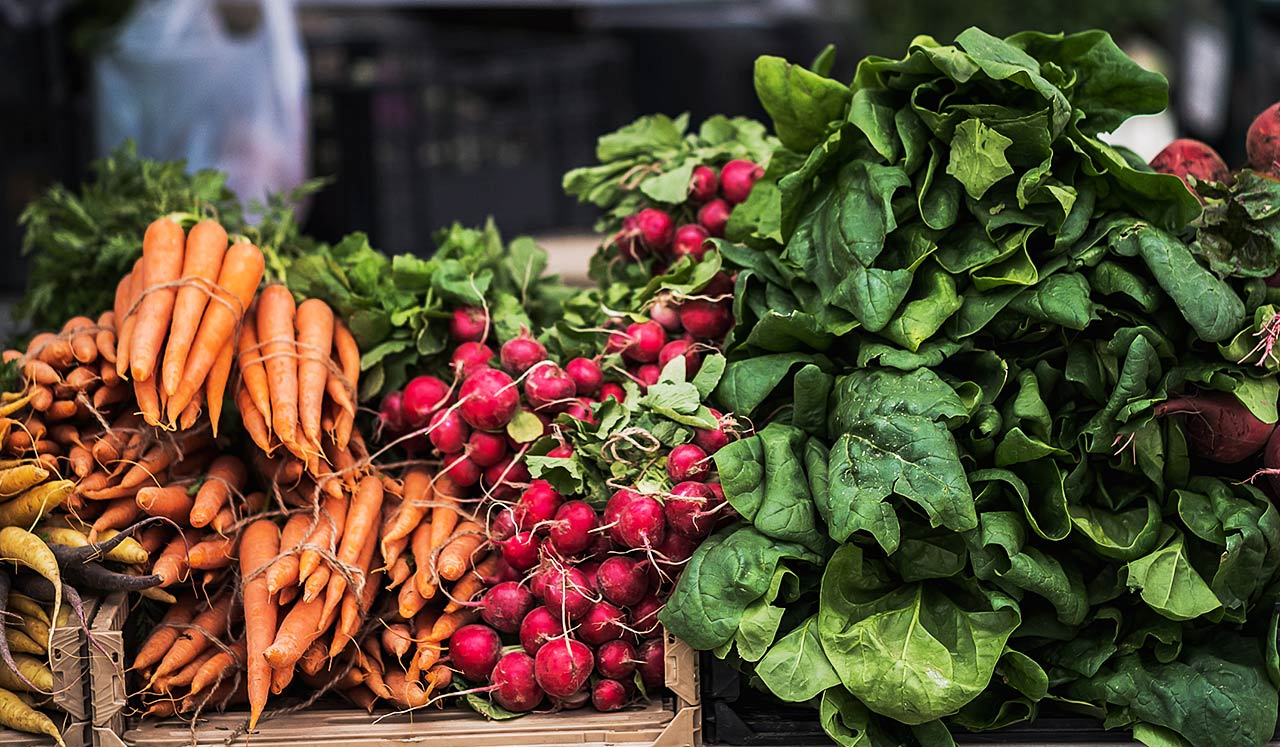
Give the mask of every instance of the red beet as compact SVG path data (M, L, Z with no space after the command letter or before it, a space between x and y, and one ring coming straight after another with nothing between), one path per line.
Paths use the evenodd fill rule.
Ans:
M701 203L714 199L719 187L719 178L716 170L704 165L698 165L693 171L687 197L694 202Z
M456 348L451 359L451 365L456 375L464 379L472 373L481 369L488 367L494 355L493 350L481 342L464 342Z
M648 310L650 318L657 322L668 332L678 332L682 330L679 319L678 304L672 298L669 292L663 290Z
M616 605L627 607L639 603L649 591L649 580L646 570L642 564L625 556L615 555L604 560L597 571L597 585L603 598Z
M661 350L657 365L663 370L670 361L682 356L685 358L685 365L686 377L690 378L696 374L700 366L700 358L694 343L684 339L677 339L667 343Z
M714 526L716 517L707 515L708 509L713 500L713 493L704 483L689 481L680 483L672 488L663 505L667 524L671 531L693 539L701 539L710 533Z
M653 208L646 208L635 215L635 227L639 234L639 239L643 246L652 252L662 252L671 244L674 230L674 222L669 214L661 210Z
M535 659L535 677L539 686L550 696L558 698L567 698L578 692L587 681L593 671L594 659L591 649L581 642L568 638L554 640L539 649Z
M1198 180L1229 183L1231 179L1230 171L1220 155L1208 145L1198 140L1183 138L1174 141L1167 146L1150 162L1150 166L1158 172L1178 176L1194 193L1195 189L1188 177L1193 177Z
M483 475L485 484L492 488L505 487L515 488L527 485L530 480L530 475L525 464L513 461L513 456L509 455L498 463L485 469Z
M621 609L606 601L602 601L595 604L582 620L578 632L579 637L585 642L593 646L598 646L608 641L620 639L626 634L625 626L625 615Z
M488 468L500 463L507 454L507 444L506 439L503 435L482 431L475 431L470 436L467 443L467 453L469 458L481 468Z
M481 470L475 463L465 456L450 456L439 474L447 474L458 487L466 488L476 485L481 479Z
M554 613L545 606L534 607L526 616L519 627L519 639L524 650L531 656L535 655L546 642L564 635L563 627L560 622L560 616Z
M626 396L625 391L620 384L609 382L602 385L599 398L599 401L602 402L611 397L620 403L625 401Z
M528 335L527 331L503 344L500 351L500 357L502 365L512 376L518 377L539 363L547 359L547 352L545 346Z
M545 479L537 479L532 481L522 494L514 509L514 517L518 528L523 531L532 531L540 525L552 521L564 501L563 496ZM544 532L547 527L541 527Z
M764 174L764 169L751 161L741 160L732 160L722 168L720 176L720 193L728 202L735 205L745 201L754 185Z
M402 405L403 397L402 392L394 391L387 394L383 399L380 405L379 417L384 428L395 434L403 431L405 427Z
M450 320L450 334L453 340L460 342L479 342L484 340L487 334L489 320L487 312L483 308L475 307L466 307L455 310Z
M650 595L632 608L632 615L635 630L642 636L647 638L657 636L662 632L658 616L664 605L656 596Z
M645 495L640 495L630 500L619 512L617 523L611 532L612 537L616 529L616 541L621 540L620 544L630 548L641 549L659 545L666 536L666 523L662 505L652 497Z
M511 377L498 369L486 368L471 374L461 386L459 411L462 417L469 425L480 430L495 431L504 428L516 414L519 406L519 394Z
M711 236L707 228L697 224L688 224L677 229L675 238L672 248L672 253L676 259L685 256L691 256L700 261L706 252L705 243Z
M596 395L603 384L603 373L598 363L592 359L584 358L574 358L565 367L565 371L572 378L575 388L575 395L582 397L591 397Z
M1276 103L1267 108L1255 118L1248 130L1246 140L1246 147L1250 165L1256 170L1280 179L1280 103Z
M557 614L561 614L571 621L580 620L590 611L594 603L591 597L591 589L585 577L579 569L573 567L549 568L544 575L545 585L543 589L542 600L545 606Z
M610 712L620 710L626 706L628 699L627 689L622 683L614 679L600 679L593 685L591 693L591 702L596 709L601 712Z
M574 453L573 447L566 443L562 443L547 452L546 456L552 458L566 459L572 457Z
M495 539L500 541L508 539L514 535L517 530L514 519L514 512L509 508L505 507L500 509L493 516L490 522L489 535Z
M1226 393L1206 391L1157 404L1154 412L1157 417L1172 414L1185 414L1185 430L1192 453L1219 463L1234 464L1249 458L1261 450L1276 429L1276 425L1264 423L1257 418L1235 397Z
M622 350L623 357L633 362L646 363L653 362L657 360L662 348L667 342L666 332L661 325L653 321L640 322L627 326L626 335L630 343Z
M722 199L718 199L707 203L699 210L697 215L699 224L704 227L710 236L723 239L732 208L728 202Z
M494 629L484 625L472 624L461 627L453 633L449 640L449 653L451 661L463 676L472 681L486 681L501 657L502 645L499 635Z
M579 399L570 403L565 407L564 412L574 419L587 423L594 424L596 421L588 400Z
M498 705L509 711L522 713L534 710L542 701L544 694L536 682L535 661L530 655L522 652L511 652L502 657L492 671L490 679L493 687L493 698Z
M724 430L722 414L712 408L711 413L717 418L719 426L715 430L703 429L695 429L694 442L708 454L714 455L721 448L729 443L729 434Z
M646 390L650 386L657 383L660 379L662 369L656 364L645 364L636 368L633 373L641 388Z

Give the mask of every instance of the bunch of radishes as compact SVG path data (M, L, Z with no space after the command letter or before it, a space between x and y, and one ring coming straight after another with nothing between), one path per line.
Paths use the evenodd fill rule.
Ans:
M1168 145L1150 162L1151 167L1158 172L1179 176L1195 192L1195 187L1188 178L1230 184L1233 179L1233 174L1221 156L1208 144L1189 138L1179 138ZM1255 118L1247 132L1246 147L1249 165L1255 172L1280 180L1280 102L1267 108Z
M708 165L698 165L693 171L686 202L672 207L670 211L654 207L646 208L624 218L621 230L614 235L607 245L616 248L620 256L629 261L640 261L650 257L655 258L654 273L659 275L667 265L689 255L700 260L705 253L707 239L723 237L733 207L747 200L753 186L765 174L762 167L749 160L731 160L718 171Z
M690 378L698 371L703 355L717 350L718 345L733 326L733 280L727 273L716 274L704 289L692 296L678 296L662 290L648 309L649 318L610 332L605 354L619 354L629 377L644 389L658 381L664 366L682 355L686 362L686 373Z

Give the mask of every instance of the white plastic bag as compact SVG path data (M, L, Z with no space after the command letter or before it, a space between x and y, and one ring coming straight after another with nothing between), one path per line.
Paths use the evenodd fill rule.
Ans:
M142 156L164 159L186 158L190 169L212 167L228 172L230 187L246 202L298 186L306 176L308 144L306 63L292 0L262 0L263 22L251 35L231 37L224 28L214 0L142 0L126 21L112 47L94 61L95 106L98 150L105 154L129 137L135 141Z

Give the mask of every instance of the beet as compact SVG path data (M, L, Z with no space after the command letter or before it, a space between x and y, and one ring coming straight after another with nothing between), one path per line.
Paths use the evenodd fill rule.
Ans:
M687 224L677 229L672 248L672 255L677 259L686 256L691 256L696 260L701 260L705 254L707 249L705 242L712 236L708 229L698 224Z
M647 253L640 241L637 220L635 214L624 217L621 229L609 240L608 245L615 246L623 259L630 262L637 262Z
M519 638L524 651L532 657L548 641L564 635L564 630L561 624L559 615L554 613L545 606L540 606L532 609L521 622L519 629Z
M633 606L631 610L635 630L642 636L647 638L659 635L661 631L658 616L664 605L656 596L649 595L639 603Z
M1247 407L1232 395L1220 392L1206 391L1166 401L1156 406L1154 412L1157 417L1173 414L1185 414L1184 428L1192 453L1222 464L1236 464L1260 452L1276 429L1276 425L1264 423L1254 416Z
M546 453L546 457L553 458L566 459L572 457L574 453L574 450L572 446L566 443L561 443Z
M499 463L485 469L483 475L485 484L491 489L496 490L505 487L515 493L518 487L527 485L531 479L528 469L522 462L515 462L513 455L508 455ZM503 495L507 494L503 490Z
M449 640L449 650L450 660L463 676L472 681L486 681L501 657L502 643L497 632L489 626L478 624L472 624L461 627L453 633Z
M490 588L482 598L481 616L484 621L493 628L504 633L513 634L518 632L521 623L536 603L530 591L515 581L505 581Z
M692 556L701 540L688 537L674 531L668 531L662 543L654 548L654 553L657 557L656 562L663 573L670 578L677 577L685 564ZM708 520L708 525L714 523Z
M652 497L645 495L639 495L626 504L618 514L615 541L621 540L619 544L636 549L650 548L662 543L666 533L666 523L662 505Z
M507 444L506 439L503 435L482 431L475 431L470 436L466 446L468 457L481 468L488 468L500 463L507 454Z
M519 406L519 394L511 377L497 369L485 368L470 375L461 386L459 411L462 417L471 427L481 430L495 431L504 428L516 414Z
M1212 147L1198 140L1183 138L1174 141L1167 146L1149 163L1156 172L1178 176L1195 194L1195 188L1188 177L1193 177L1197 180L1229 183L1231 179L1230 171L1221 157Z
M635 227L642 245L651 252L658 252L665 251L672 241L675 229L673 220L669 214L656 208L646 208L635 215Z
M490 522L488 533L494 540L503 541L513 536L517 530L514 519L514 512L508 507L503 507L493 517Z
M640 385L642 389L646 390L650 386L657 383L660 379L662 369L655 363L641 365L634 370L633 374Z
M493 669L490 678L493 688L493 698L498 705L509 711L522 713L534 710L542 701L544 694L536 681L536 669L535 660L528 654L521 652L512 652L503 656Z
M627 631L624 626L626 618L622 610L607 601L602 601L595 604L582 620L578 632L579 637L588 644L598 646L609 641L621 639Z
M539 553L540 541L532 531L515 532L510 538L499 542L504 560L513 568L518 571L526 571L537 566L539 562Z
M1246 147L1250 165L1256 170L1280 179L1280 103L1276 103L1267 108L1255 118L1248 130L1246 140Z
M594 424L596 421L589 402L585 400L580 399L570 403L565 407L564 412L574 419L587 423Z
M541 647L535 657L535 677L538 684L548 695L558 698L567 698L578 692L587 681L594 669L594 659L591 649L581 642L570 638L562 638Z
M693 170L688 192L688 199L698 203L704 203L714 199L719 188L719 176L715 170L705 165L699 165Z
M584 575L576 567L550 568L545 575L545 583L542 599L545 606L557 614L562 614L570 621L580 620L590 611L594 603L591 597L591 589Z
M602 517L602 525L609 527L609 535L615 544L624 546L618 529L619 519L623 510L634 500L642 497L639 492L624 488L615 492L606 504Z
M669 333L680 332L682 328L680 323L678 310L679 304L673 300L669 291L662 291L656 300L648 309L649 317L657 322Z
M707 536L714 527L716 516L706 514L713 499L712 491L703 482L685 481L674 486L664 501L664 512L668 527L671 531L692 539L701 539Z
M574 379L563 369L553 363L545 363L530 370L524 382L524 389L526 400L537 411L556 412L566 408L570 400L576 396L576 384Z
M509 340L503 344L500 350L500 358L502 366L513 376L519 377L531 368L541 362L547 360L547 350L541 343L531 337L526 330L516 337Z
M591 359L581 357L570 360L565 367L565 371L573 381L575 395L581 397L593 397L598 393L604 382L603 373L598 363Z
M600 679L593 686L591 692L591 702L596 709L601 712L610 712L620 710L626 706L628 699L626 687L616 679Z
M458 487L467 488L476 485L481 480L481 468L467 457L459 456L448 460L440 474L447 474Z
M722 414L713 409L711 411L719 426L715 429L695 429L694 442L708 454L713 455L730 442L729 435L724 429Z
M464 307L454 311L450 321L450 335L453 340L459 342L482 342L488 334L489 316L483 308L475 307Z
M622 679L630 677L635 672L637 652L635 646L628 640L611 640L599 646L596 652L596 668L601 676L614 679Z
M667 341L666 330L656 322L651 320L627 326L626 336L630 341L622 351L623 357L631 361L641 363L650 363L657 360L663 347Z
M609 382L602 385L598 401L602 402L611 397L620 403L624 402L626 397L625 391L620 384Z
M758 165L748 160L731 160L721 169L720 180L720 193L728 202L735 205L745 201L748 197L756 181L763 177L765 171Z
M660 352L657 365L663 370L670 361L682 356L685 358L685 370L687 378L692 378L700 368L700 360L695 343L684 339L677 339L667 343Z

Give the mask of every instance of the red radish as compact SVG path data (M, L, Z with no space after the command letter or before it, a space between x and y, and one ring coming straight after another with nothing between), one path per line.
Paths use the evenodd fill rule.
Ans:
M678 304L673 300L669 291L662 291L655 302L649 307L648 311L650 318L657 322L668 332L677 332L682 329L679 319Z
M592 531L597 527L597 518L595 510L585 502L580 500L574 500L563 503L556 512L549 531L549 540L553 548L565 558L582 553L592 545L594 538Z
M567 407L567 401L575 397L576 389L575 380L563 369L553 363L543 363L530 370L524 382L524 389L526 400L535 410L556 412Z
M646 390L650 386L657 383L660 379L662 370L657 364L645 364L635 368L634 375L641 388Z
M1198 180L1227 183L1231 182L1231 173L1220 155L1210 146L1200 141L1187 138L1180 138L1167 145L1149 164L1157 172L1178 176L1194 194L1195 189L1188 177L1193 177Z
M710 476L710 461L705 450L695 444L682 444L675 447L669 452L666 466L668 475L674 482L681 483L688 481L699 483L703 482ZM679 495L678 484L672 492Z
M639 549L655 547L661 544L666 534L666 523L662 505L650 496L640 495L629 502L619 513L617 523L611 532L611 537L616 532L617 538L621 539L621 544L627 547Z
M679 314L682 326L697 339L717 340L725 336L733 326L734 320L729 306L722 302L715 302L699 299L691 299L682 304Z
M407 428L416 430L428 425L432 413L448 399L450 392L447 384L434 376L419 376L410 380L403 391L402 410Z
M592 582L593 587L598 589L598 569L599 561L608 557L612 554L615 548L612 541L606 532L600 532L598 531L594 533L594 539L592 545L586 554L587 558L595 559L597 567L594 572L588 573L586 565L582 566L584 571Z
M573 447L566 443L562 443L547 452L546 456L550 458L564 459L571 458L574 453Z
M596 653L596 668L601 676L619 680L630 677L635 670L637 652L635 646L628 640L612 640L606 642L598 647Z
M620 231L611 238L609 244L617 246L619 252L623 259L633 262L639 261L645 253L644 248L638 238L639 233L636 215L632 214L624 217Z
M495 539L500 541L508 539L514 535L517 530L514 519L514 513L509 507L502 507L490 522L489 535Z
M661 638L646 640L639 648L637 653L638 669L642 681L646 688L658 688L665 685L665 652L663 642Z
M608 602L602 601L595 604L582 620L578 633L579 637L588 644L598 646L608 641L621 639L626 631L624 627L625 616L622 610Z
M401 392L394 391L387 394L383 399L380 405L379 414L380 420L383 426L394 434L403 431L405 427L402 404L403 396Z
M576 396L585 397L591 397L596 395L603 384L603 373L597 362L591 359L581 357L573 359L565 366L565 370L574 383Z
M507 581L491 587L485 594L482 600L481 615L484 621L493 628L501 632L511 634L517 633L523 620L534 607L535 601L530 591L517 582Z
M720 177L720 193L728 202L735 205L745 201L754 185L764 174L764 169L751 161L743 160L732 160L722 167Z
M687 481L674 485L664 503L665 518L671 531L693 539L701 539L710 533L714 526L717 517L707 514L708 508L714 499L710 489L702 482Z
M564 630L560 620L560 616L544 606L538 606L531 610L522 621L519 630L519 638L524 651L531 656L535 655L545 643L564 635Z
M575 419L583 422L592 424L596 423L595 418L590 406L589 401L585 401L580 399L570 403L564 410L566 414Z
M579 564L577 568L582 572L590 590L598 590L598 571L600 563L595 561L587 561ZM596 540L602 536L601 534L594 534L592 542L594 546Z
M448 458L440 474L447 474L458 487L472 487L480 481L481 471L479 467L467 457L463 456Z
M501 366L513 376L520 376L537 364L548 359L547 350L541 343L531 337L526 330L518 336L509 340L503 344L500 350Z
M1267 108L1254 119L1247 132L1246 146L1249 162L1255 170L1280 178L1280 103L1276 103Z
M1232 395L1220 392L1203 391L1193 395L1172 399L1157 405L1154 412L1157 417L1173 414L1186 414L1185 431L1193 453L1222 464L1233 464L1243 461L1261 450L1276 429L1276 425L1264 423L1254 416L1247 407Z
M702 206L699 210L697 215L699 224L713 237L723 238L732 208L724 199L716 199Z
M558 710L574 710L582 708L591 702L591 693L588 688L584 688L569 696L562 698L554 698L554 704Z
M667 343L661 350L657 366L663 370L670 361L682 356L685 358L685 369L687 378L695 375L700 367L700 358L694 343L684 339L678 339Z
M451 359L451 366L456 375L464 379L472 373L489 366L494 354L493 350L488 346L480 342L464 342L456 348Z
M530 588L536 599L541 600L547 595L547 585L549 578L549 574L552 568L549 564L548 566L540 568L532 573L529 580Z
M660 635L661 629L658 616L664 605L656 596L650 595L633 607L631 611L635 629L642 637L648 638Z
M483 475L485 484L491 488L508 487L513 490L518 486L526 486L531 479L526 465L521 462L515 462L511 454L498 463L485 469Z
M594 603L590 595L590 588L586 579L579 569L571 567L549 569L544 575L545 583L542 601L546 607L556 613L566 616L569 621L581 620L591 609Z
M514 569L503 559L500 556L496 563L496 567L492 575L485 579L485 583L496 585L500 583L511 582L519 583L523 580L522 575Z
M591 691L591 701L596 710L603 712L619 711L627 705L628 695L625 686L620 682L614 679L601 679L596 682Z
M438 449L444 454L448 455L461 453L465 446L470 430L456 409L437 410L431 417L428 437L433 446Z
M629 607L640 602L649 591L649 580L646 570L641 563L624 556L615 556L604 559L597 572L597 585L603 598L616 605Z
M657 360L662 348L667 342L666 332L661 325L651 320L644 322L632 324L626 328L626 337L630 340L622 352L624 358L634 362L645 363L653 362Z
M690 559L697 548L700 540L687 537L670 530L661 544L654 549L654 553L658 558L656 562L663 574L669 577L674 577L678 576L686 561Z
M615 492L606 504L602 517L602 525L609 527L609 535L616 544L622 545L618 528L619 519L622 513L633 500L640 498L641 494L634 490L623 488Z
M719 300L733 293L735 282L734 277L725 272L721 271L716 273L698 294L704 296Z
M674 228L674 222L669 214L661 210L653 208L646 208L635 215L635 227L642 245L650 251L655 253L663 251L671 244Z
M541 647L535 657L535 677L542 690L554 698L567 698L579 691L589 678L594 666L594 659L591 649L581 642L570 638L562 638Z
M522 494L514 509L514 517L518 528L522 531L533 531L537 528L545 530L541 525L553 520L564 501L563 496L545 479L537 479L532 481Z
M687 198L698 203L706 202L715 198L719 186L719 178L716 170L704 165L699 165L693 170Z
M502 461L507 454L507 444L506 439L503 435L482 431L473 431L470 436L466 445L467 456L481 468L491 467Z
M603 402L611 397L620 403L624 402L626 397L625 391L621 385L613 382L608 382L603 385L600 392L599 401Z
M718 426L715 430L705 429L695 429L694 442L708 454L713 455L730 442L729 436L724 429L723 416L718 411L711 409L712 414L717 420Z
M450 320L450 334L453 340L460 342L480 342L484 340L488 332L489 318L485 309L477 307L463 307L455 310Z
M542 701L544 694L536 682L535 662L531 655L521 652L512 652L504 655L493 669L490 678L493 689L493 697L497 704L508 711L522 713L534 710Z
M486 681L501 657L502 643L498 634L493 628L479 624L472 624L461 627L453 633L449 640L449 653L451 661L463 676L472 681Z
M539 552L540 542L533 532L523 531L514 533L510 538L499 542L504 560L515 570L523 572L535 567L539 562Z
M707 249L705 243L711 236L707 228L697 224L687 224L677 229L674 242L672 246L672 254L677 259L684 256L691 256L698 260L702 259Z
M471 427L481 430L495 431L504 428L515 415L519 407L519 394L511 377L499 369L485 368L470 375L461 386L459 411L462 417Z

